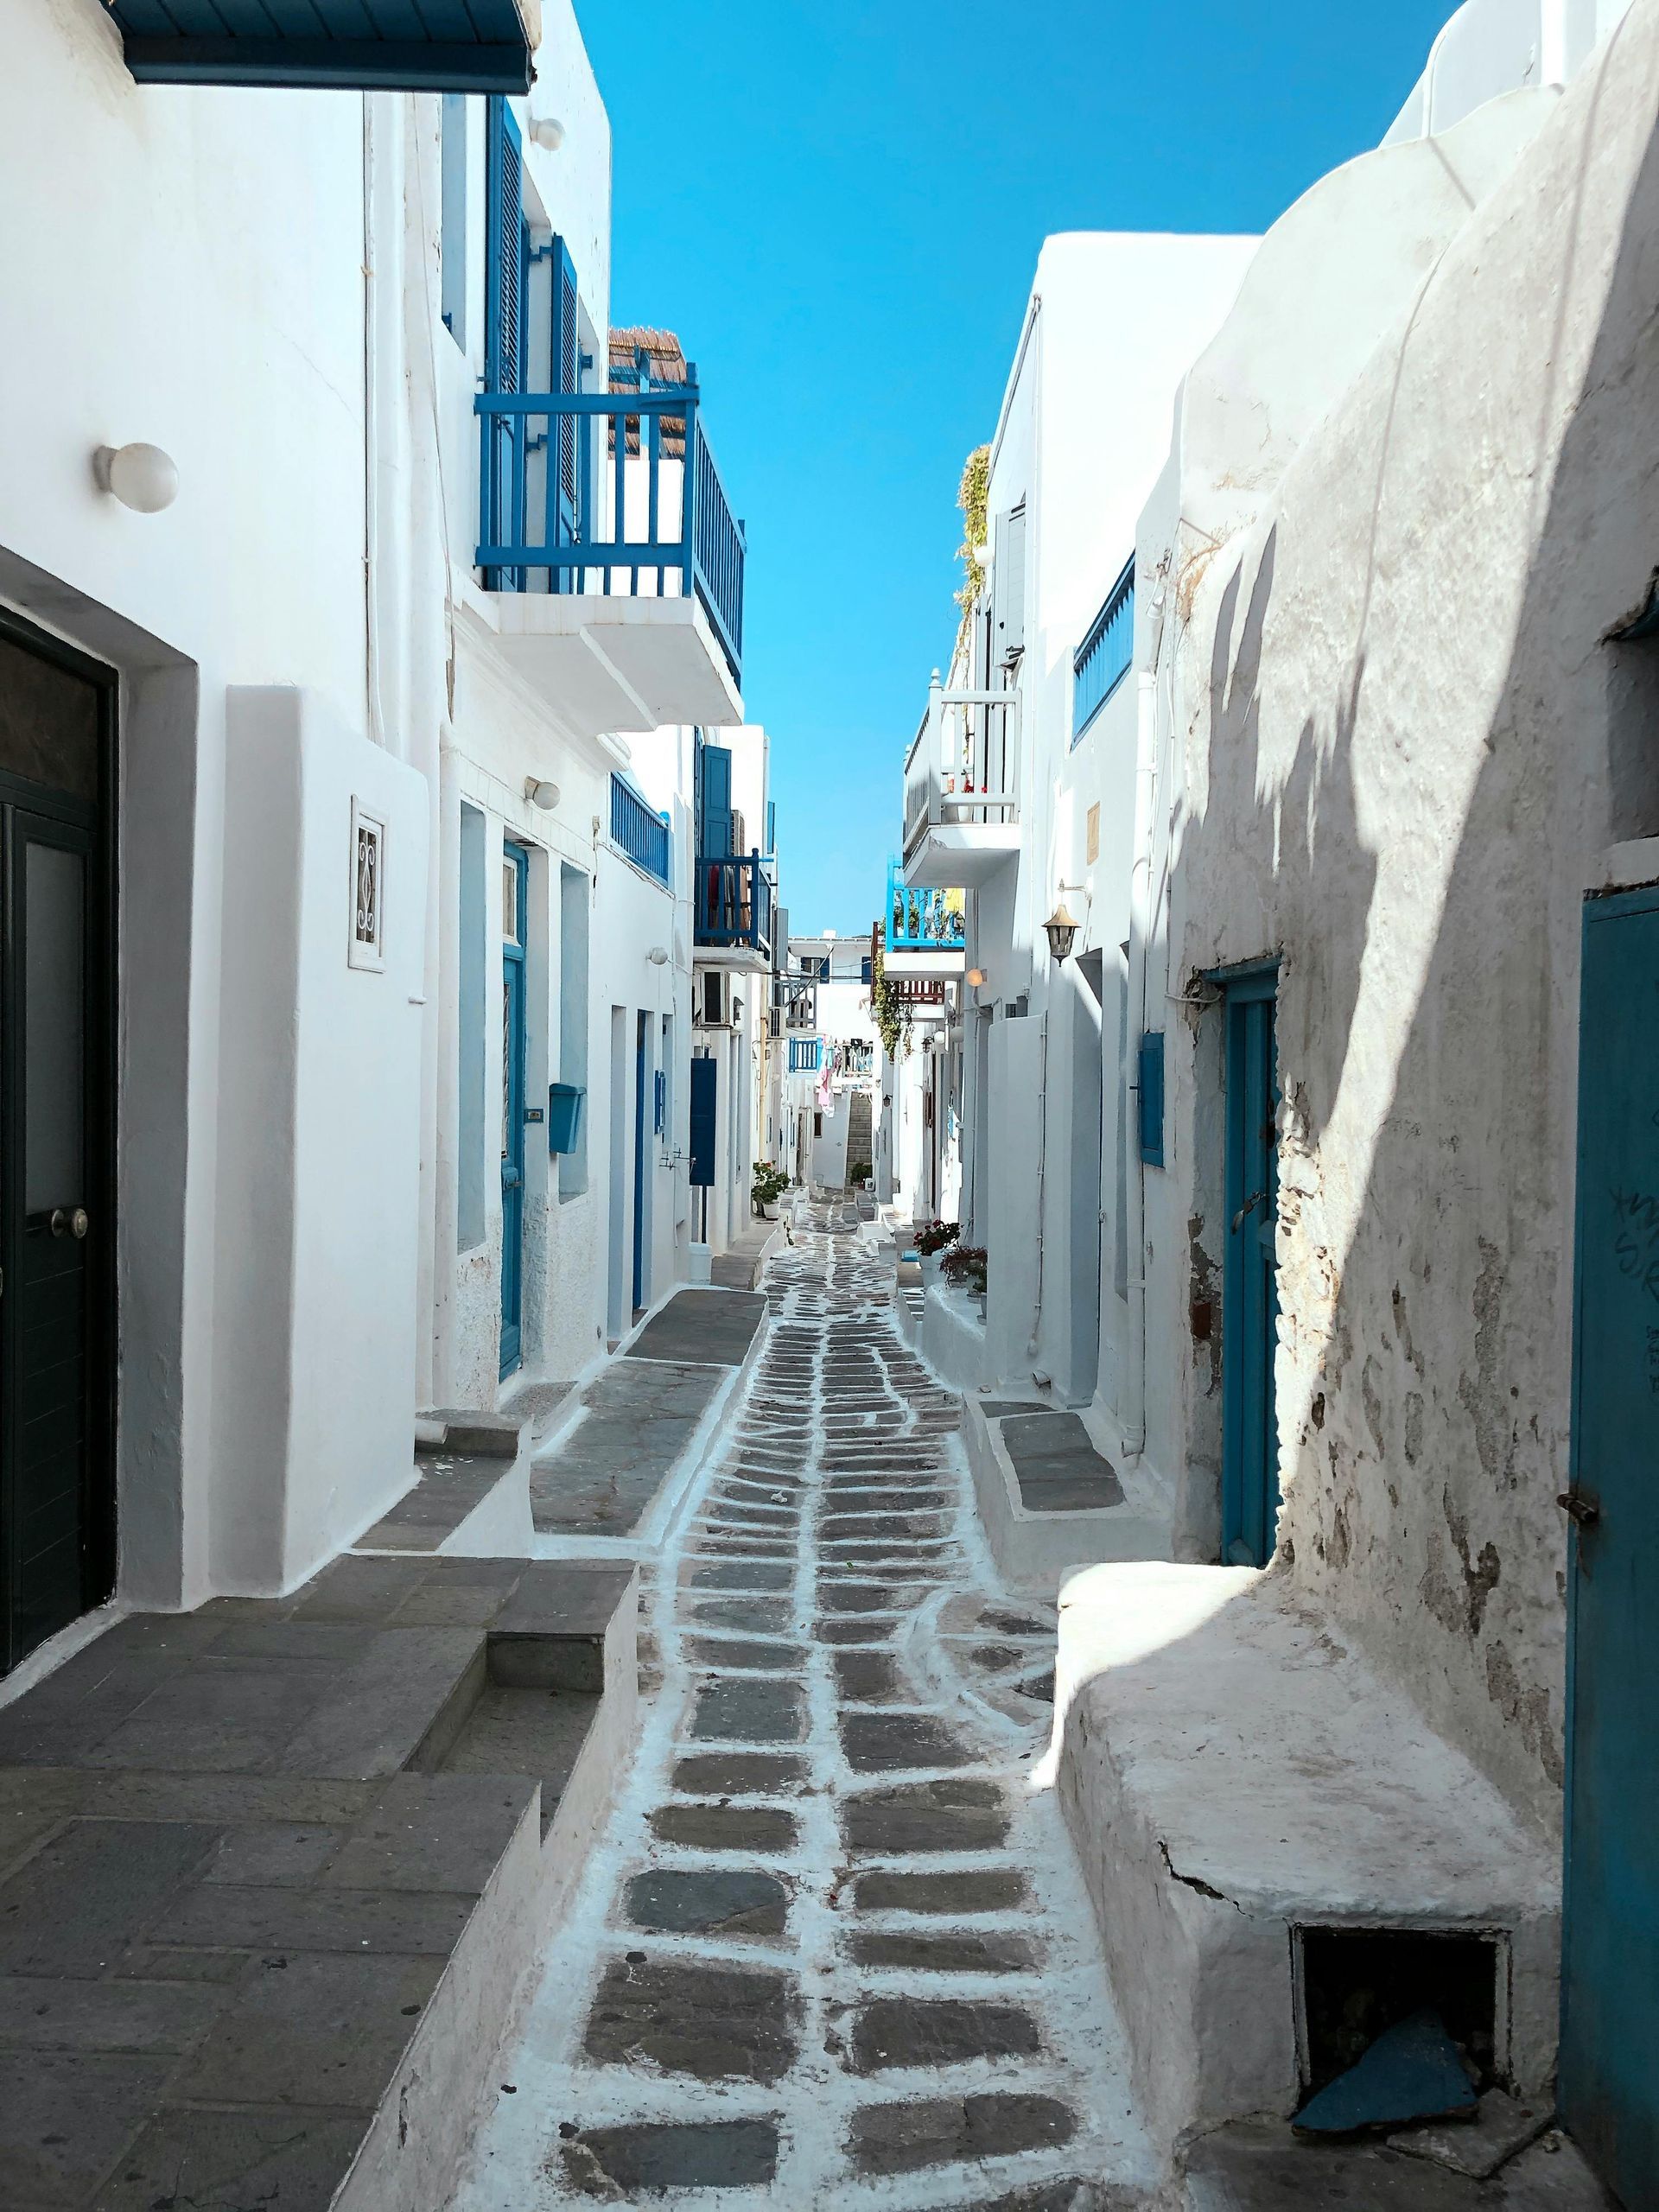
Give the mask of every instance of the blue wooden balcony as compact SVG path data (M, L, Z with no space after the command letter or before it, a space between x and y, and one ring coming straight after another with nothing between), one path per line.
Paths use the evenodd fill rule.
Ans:
M734 518L702 421L694 371L683 386L642 385L639 391L562 394L491 391L476 395L481 442L480 524L476 560L489 592L633 601L651 609L669 601L682 615L700 609L724 658L733 688L741 683L746 544L743 524ZM741 713L663 713L658 720L718 722L741 720Z
M887 874L887 948L889 952L962 952L965 946L965 917L960 899L938 888L916 887L905 883L900 861L890 858Z
M788 1045L788 1073L818 1073L822 1066L823 1042L821 1038L816 1036L809 1039L791 1038Z
M634 864L667 886L671 880L670 825L666 817L655 812L624 778L613 772L611 782L611 834L613 841Z
M696 947L754 955L770 964L772 944L772 888L758 851L747 855L699 856L696 862L693 899L694 938Z
M299 6L254 0L104 0L122 37L126 67L137 82L325 89L372 89L505 94L529 92L539 11L533 0L422 0L418 8L400 0L306 0Z

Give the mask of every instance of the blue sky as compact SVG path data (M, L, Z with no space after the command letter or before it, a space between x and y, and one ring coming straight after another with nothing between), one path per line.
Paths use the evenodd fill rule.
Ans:
M711 440L748 539L744 691L748 713L770 728L785 895L793 930L859 931L880 911L887 854L898 829L901 758L953 632L957 482L963 455L992 430L1040 239L1077 228L1260 231L1321 173L1378 140L1415 79L1452 0L1396 0L1357 10L1321 0L1191 0L1179 11L997 0L847 0L833 10L790 0L719 0L670 9L658 0L578 0L584 35L612 119L614 150L613 320L671 326L698 366Z

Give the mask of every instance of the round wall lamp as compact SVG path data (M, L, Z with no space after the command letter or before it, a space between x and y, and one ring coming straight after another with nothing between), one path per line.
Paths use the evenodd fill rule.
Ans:
M526 777L524 786L524 798L542 810L551 810L557 805L560 797L560 787L553 781Z
M562 145L565 135L563 123L550 116L534 118L530 124L530 136L534 143L549 151L556 151Z
M659 945L651 948L647 955L648 962L655 967L659 968L668 963L669 954L666 949Z
M151 443L132 442L118 448L100 445L92 454L92 472L97 486L133 512L145 513L162 512L172 504L178 491L178 473L175 462L164 450Z
M1066 908L1062 895L1053 912L1043 925L1048 939L1052 957L1058 963L1064 963L1070 954L1079 925Z
M977 967L967 970L965 980L969 988L976 989L982 987L986 981L986 972Z

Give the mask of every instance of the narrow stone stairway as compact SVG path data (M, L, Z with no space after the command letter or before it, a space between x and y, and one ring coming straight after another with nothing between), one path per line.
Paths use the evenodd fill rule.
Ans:
M1090 1915L1053 1798L1028 1780L1046 1741L1052 1615L997 1592L971 1507L953 1399L902 1344L892 1324L891 1266L859 1232L855 1207L820 1204L798 1217L795 1246L768 1267L769 1330L757 1370L659 1566L648 1605L662 1669L616 1812L500 2073L459 2204L467 2212L592 2202L994 2212L1088 2212L1147 2201L1152 2165L1130 2107L1123 2053Z

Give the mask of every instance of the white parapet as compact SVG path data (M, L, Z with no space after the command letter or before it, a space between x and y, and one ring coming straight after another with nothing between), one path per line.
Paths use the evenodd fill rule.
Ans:
M1497 2072L1523 2096L1545 2091L1554 2063L1560 1899L1555 1842L1531 1830L1491 1784L1299 1598L1284 1572L1147 1562L1093 1567L1067 1580L1060 1593L1054 1753L1058 1791L1092 1898L1134 2058L1135 2089L1152 2133L1167 2152L1197 2132L1254 2113L1289 2115L1303 2088L1296 1984L1297 1931L1310 1926L1484 1934L1495 1943Z

